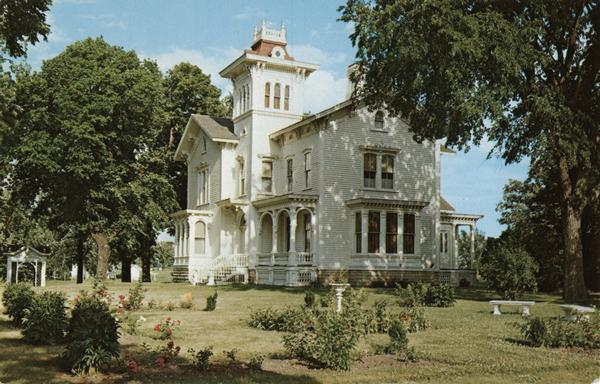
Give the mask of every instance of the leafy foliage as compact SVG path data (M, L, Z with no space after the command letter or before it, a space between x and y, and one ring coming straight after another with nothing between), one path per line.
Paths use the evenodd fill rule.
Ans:
M307 290L305 293L304 300L305 306L311 308L309 307L313 307L316 303L316 297L313 291L311 290Z
M481 273L489 288L494 290L505 299L513 300L520 296L527 291L535 291L537 286L535 277L538 267L534 260L523 250L519 248L515 248L505 243L501 243L496 246L489 248L487 255L482 259Z
M35 0L26 2L16 1L3 1L0 5L0 52L6 52L9 56L16 57L25 56L28 43L34 45L41 39L46 40L50 31L50 27L46 22L46 14L49 10L52 0ZM0 63L3 61L0 55Z
M340 370L350 370L352 359L351 354L360 338L364 333L364 328L358 327L352 316L345 316L345 312L337 313L332 310L315 311L303 329L284 335L283 339L284 347L289 355L306 361L318 367Z
M389 329L388 334L390 338L390 342L386 349L386 353L391 354L396 354L407 349L408 343L407 331L401 321L396 320L391 323Z
M415 306L407 308L401 311L398 317L400 321L401 321L409 332L416 332L425 330L430 328L431 324L429 320L425 317L425 313L422 307Z
M564 321L559 317L546 319L538 317L534 317L519 325L522 336L534 346L543 346L555 348L562 347L578 347L594 349L600 349L600 316L594 314L589 320L581 318L576 321Z
M248 367L251 369L260 371L262 369L265 358L263 354L259 353L252 355L248 363Z
M67 329L67 346L63 355L64 359L73 372L85 374L93 373L104 367L109 365L113 357L119 357L119 325L117 321L111 314L105 290L101 289L91 295L86 292L81 293L74 306Z
M31 307L24 309L24 316L22 333L26 342L36 344L53 344L62 341L67 324L66 305L66 298L63 292L59 292L45 291L40 294L34 296Z
M400 297L399 301L401 305L408 307L426 306L439 307L449 307L453 305L455 301L455 297L454 288L444 283L431 285L423 283L409 283L405 289L398 285L395 292Z
M127 305L126 309L130 311L134 311L142 309L145 293L147 290L143 285L141 281L134 285L134 287L130 288L129 293L127 300Z
M30 309L34 301L35 294L32 288L28 284L22 283L18 283L16 284L10 284L6 285L3 295L3 305L9 317L15 325L21 326L26 309Z

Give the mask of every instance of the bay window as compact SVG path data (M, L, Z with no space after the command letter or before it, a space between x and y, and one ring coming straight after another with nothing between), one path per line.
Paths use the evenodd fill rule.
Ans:
M380 212L376 211L369 211L368 216L368 253L377 253L380 251L379 247L380 243Z

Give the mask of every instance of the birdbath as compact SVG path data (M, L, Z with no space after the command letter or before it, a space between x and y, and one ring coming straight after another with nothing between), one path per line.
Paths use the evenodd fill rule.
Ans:
M333 287L335 289L336 293L336 312L341 312L342 308L342 303L343 293L345 290L349 285L348 283L330 283L329 285Z

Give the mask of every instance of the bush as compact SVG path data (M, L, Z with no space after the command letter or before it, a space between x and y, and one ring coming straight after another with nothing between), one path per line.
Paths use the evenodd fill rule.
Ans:
M534 346L559 347L577 347L593 349L600 349L600 315L594 315L588 320L580 317L577 321L565 321L560 318L551 318L545 319L538 317L534 317L519 325L522 336Z
M142 309L143 302L147 289L143 286L142 282L137 282L129 291L129 296L127 300L126 309L130 311L134 311Z
M24 310L23 330L22 331L25 341L35 344L55 344L63 339L67 321L65 300L66 302L65 294L57 292L46 291L41 294L34 296L31 307Z
M364 327L357 326L355 319L344 311L340 314L330 310L314 311L308 322L301 329L283 336L284 347L289 355L306 361L318 367L340 370L349 370L352 362L351 354L360 338L364 333Z
M490 289L494 290L505 299L513 300L519 297L526 291L535 291L537 287L535 276L538 270L538 266L535 261L527 252L522 249L509 246L505 244L501 244L497 247L493 247L482 259L481 268L481 274Z
M386 349L386 353L391 354L397 354L406 350L408 346L408 342L407 331L403 324L400 320L394 320L390 325L388 332L390 338L390 342Z
M400 297L399 301L400 305L408 307L424 306L437 307L448 307L453 305L455 301L455 295L454 288L444 283L432 285L420 283L409 283L405 289L398 285L395 293Z
M424 309L421 307L411 307L401 311L399 315L399 319L404 325L409 332L415 332L422 331L428 329L432 324L426 319Z
M165 310L169 311L173 311L175 308L175 304L172 302L170 301L165 304Z
M189 309L193 308L193 296L192 292L186 292L181 296L180 303L180 307L183 309Z
M201 371L205 371L209 369L210 364L209 360L213 354L212 349L214 347L210 346L196 352L193 348L188 349L188 353L192 354L192 360L193 364L197 369Z
M8 284L4 290L2 302L7 315L11 318L13 323L21 327L25 309L31 308L35 294L31 286L25 283L18 283L16 284Z
M390 326L391 320L391 316L388 311L388 307L389 303L387 300L376 301L374 308L374 316L376 324L376 333L383 333L387 332Z
M231 360L232 361L236 361L237 359L237 355L238 351L235 347L234 349L227 351L223 351L223 353L227 359Z
M263 365L265 358L263 354L259 353L258 354L254 354L251 358L248 363L248 367L251 369L256 370L262 370Z
M448 307L452 306L455 302L455 295L454 288L447 284L443 283L438 285L439 284L428 286L424 304L425 306L442 307Z
M207 297L207 299L206 306L204 310L207 311L213 311L215 310L217 305L217 300L218 294L216 291L214 294Z
M304 298L305 306L310 308L314 307L314 306L316 302L316 297L313 291L311 290L306 290Z
M309 311L305 310L292 308L276 309L269 307L266 308L256 310L250 313L249 327L250 326L258 329L287 332L292 332L302 327L305 321L310 315Z
M99 288L93 296L83 292L76 300L67 329L67 336L68 344L63 357L73 372L80 374L85 373L95 372L104 367L109 365L113 357L119 357L119 326L117 320L111 315L106 292Z
M165 320L155 325L154 330L157 334L156 338L162 340L171 339L173 334L174 330L181 325L181 321L171 319L171 317L167 317Z

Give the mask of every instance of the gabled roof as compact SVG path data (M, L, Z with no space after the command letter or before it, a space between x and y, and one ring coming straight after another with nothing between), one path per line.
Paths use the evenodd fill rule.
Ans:
M440 210L443 211L455 211L455 209L444 197L440 195Z
M233 122L230 118L215 117L206 115L192 114L189 119L174 156L175 160L184 160L184 152L188 153L192 150L194 140L198 137L199 131L203 132L208 138L214 142L239 143L239 138L234 133L234 127Z
M233 122L230 118L214 117L206 115L192 114L191 118L205 133L210 138L213 140L232 140L236 141L240 139L234 134L234 127Z

